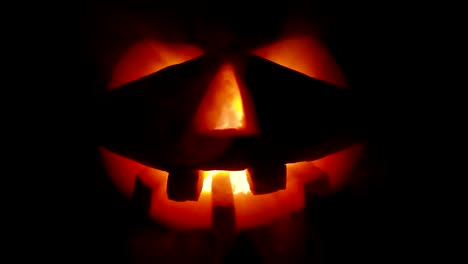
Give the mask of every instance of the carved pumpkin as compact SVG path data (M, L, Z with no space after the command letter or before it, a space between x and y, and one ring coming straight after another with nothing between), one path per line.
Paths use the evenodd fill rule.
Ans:
M151 219L169 227L178 229L211 228L215 223L214 207L232 208L233 228L243 229L268 223L279 217L301 210L304 206L304 192L313 192L319 195L330 194L343 186L363 147L362 141L361 104L352 90L348 88L343 74L324 44L312 34L287 31L272 43L249 49L232 45L229 35L214 48L198 47L192 44L166 42L162 39L150 37L130 45L114 66L106 94L102 100L100 136L102 162L115 186L130 199L134 199L140 187L148 191L147 197L150 201L146 206Z

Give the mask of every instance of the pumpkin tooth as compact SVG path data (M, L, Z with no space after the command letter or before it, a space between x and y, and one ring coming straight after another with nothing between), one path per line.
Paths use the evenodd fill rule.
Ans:
M286 189L286 165L279 163L272 162L270 163L266 163L256 164L252 166L248 169L249 174L248 178L251 190L254 195L266 194Z
M212 229L215 241L215 255L225 251L230 247L234 240L236 235L236 221L234 203L234 197L229 174L221 174L213 178L211 186L212 194Z
M132 198L132 203L137 211L137 212L142 213L146 215L146 212L148 212L151 206L152 191L153 190L141 181L138 175L136 177Z
M181 202L186 201L198 201L202 188L203 181L202 177L199 176L199 172L196 170L181 168L174 169L170 169L167 182L167 195L170 200Z

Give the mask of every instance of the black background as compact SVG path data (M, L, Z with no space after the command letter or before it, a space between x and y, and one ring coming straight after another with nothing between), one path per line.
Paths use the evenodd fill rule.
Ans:
M233 25L238 31L254 35L256 29L281 22L287 14L301 14L326 27L329 45L346 74L352 87L364 91L372 106L369 110L375 113L366 165L370 177L352 194L345 193L337 195L329 205L323 229L332 249L330 263L362 262L367 263L384 263L410 261L435 256L436 252L428 251L426 246L437 241L433 232L427 232L421 226L426 220L422 213L428 198L421 191L424 180L417 165L423 158L413 130L422 117L414 105L416 95L420 96L420 88L413 78L418 61L417 54L422 47L416 44L419 21L409 4L355 1L290 1L286 4L254 1L225 3L184 3L180 1L161 2L135 1L130 4L124 1L113 1L113 5L127 6L132 12L147 11L153 8L171 16L183 18L197 12L209 14L226 14L222 17L214 16L208 20ZM40 84L41 105L47 110L33 126L40 142L27 155L31 162L33 177L40 194L27 201L29 210L23 228L32 231L20 236L20 247L39 251L26 257L44 256L51 262L63 263L86 262L119 263L126 257L123 248L125 227L131 220L125 202L107 180L100 166L93 137L93 98L102 83L86 47L95 18L92 14L97 2L70 2L69 6L36 12L46 23L30 30L40 57L36 73L40 79L32 81ZM100 9L109 4L103 2Z

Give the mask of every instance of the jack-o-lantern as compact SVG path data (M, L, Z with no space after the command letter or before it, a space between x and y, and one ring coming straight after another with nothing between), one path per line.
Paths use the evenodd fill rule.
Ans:
M148 38L132 45L114 66L108 89L101 103L100 116L100 151L105 168L116 187L131 200L146 189L148 202L146 208L151 219L169 227L179 229L209 228L221 223L231 222L231 229L243 229L267 223L277 218L302 209L304 205L304 192L326 195L340 189L363 148L363 131L359 99L347 85L343 74L324 44L316 37L305 34L285 34L272 43L252 49L236 46L230 38L212 50L187 44L167 43L163 40Z

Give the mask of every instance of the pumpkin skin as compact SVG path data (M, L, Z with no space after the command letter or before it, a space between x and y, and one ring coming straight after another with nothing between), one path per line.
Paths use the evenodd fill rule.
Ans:
M187 167L204 170L244 170L253 162L261 162L265 160L274 160L281 163L290 163L321 158L356 142L354 125L359 124L357 119L359 103L349 92L272 63L257 57L248 57L246 73L243 77L254 104L261 135L227 135L220 132L218 136L198 132L190 126L208 86L208 81L214 77L203 70L213 71L221 65L208 57L203 56L188 62L170 67L123 86L111 92L102 104L105 113L102 119L103 130L102 142L108 148L132 158L148 166L165 170L175 167ZM281 107L285 101L296 102L295 106ZM315 114L314 123L303 121ZM281 87L288 87L288 93Z
M166 225L177 228L192 228L209 227L211 223L211 206L208 196L202 193L198 202L187 202L181 203L168 200L164 191L167 181L167 170L174 166L186 165L199 170L237 170L247 168L254 157L270 154L272 149L276 149L279 154L285 153L291 147L279 148L286 142L296 140L295 147L311 140L309 145L298 150L294 149L279 159L282 163L295 163L287 166L287 189L273 194L276 197L256 196L252 195L246 203L235 203L237 208L241 208L243 204L251 204L239 210L245 212L238 215L236 220L241 228L249 227L265 223L281 215L300 210L304 205L303 197L304 193L303 186L305 182L319 179L324 175L316 171L317 167L328 174L328 182L334 191L346 182L346 177L362 149L362 145L353 145L361 140L360 129L342 142L335 137L327 143L340 143L325 150L313 145L324 140L310 134L318 131L307 129L308 123L303 121L313 117L326 121L333 117L339 117L343 121L359 115L359 111L352 113L348 111L345 116L336 115L326 116L320 114L321 107L306 111L302 108L286 109L282 112L274 112L275 119L268 119L268 114L261 114L258 118L258 109L265 109L263 113L276 109L264 99L263 106L257 106L265 94L249 91L253 99L255 118L259 123L260 135L247 143L241 142L246 138L235 135L203 138L194 133L194 129L185 127L195 117L191 115L200 103L205 91L194 89L192 94L199 94L199 100L192 99L179 104L187 108L180 110L180 118L177 123L181 125L176 134L181 135L170 141L170 132L160 137L153 137L162 144L149 147L152 152L146 155L138 156L143 152L118 147L111 142L120 142L111 137L123 131L108 125L101 135L102 144L101 153L108 172L118 188L131 198L137 178L154 191L150 211L152 218ZM319 40L307 34L296 36L284 36L272 44L246 51L249 63L262 68L268 68L271 60L279 65L271 64L274 69L280 69L308 82L317 82L335 91L339 95L333 98L347 97L347 100L336 101L332 110L337 110L341 108L358 110L359 104L346 87L343 75L327 54ZM116 77L111 79L109 87L119 96L127 100L129 94L136 92L127 82L136 83L141 81L141 77L150 78L151 71L157 72L152 76L159 75L170 66L184 66L206 58L214 61L211 66L207 63L209 70L194 75L208 82L226 57L232 58L232 52L206 51L193 46L173 43L167 44L158 39L141 41L138 49L149 49L148 45L160 48L165 45L171 49L178 61L155 67L151 70L143 70L138 74L136 69L130 69L132 64L121 61L114 70ZM281 46L298 45L310 50L297 52L310 57L307 63L297 64L279 59L289 56L276 55ZM128 115L132 125L126 127L127 131L144 131L149 134L155 130L150 129L134 129L143 123L131 119L139 115ZM233 158L224 158L213 161L212 157L226 152L227 146L241 145L230 154ZM158 115L162 120L146 119L141 120L153 120L156 129L167 126L163 119L175 115L171 113ZM311 90L301 89L302 93L290 98L301 99L311 98ZM183 145L184 151L168 155L179 141L189 142ZM270 145L255 143L279 138L278 134L283 136L279 143ZM274 101L281 102L285 91L279 89ZM259 73L261 71L250 71L243 65L239 71ZM350 130L335 129L347 136ZM104 111L109 110L108 106L118 104L102 104ZM264 70L265 77L275 70ZM339 172L329 170L337 167L341 168ZM267 79L270 85L278 82ZM180 162L175 158L186 156ZM240 56L240 61L245 61L245 56ZM282 122L278 122L279 115L283 118ZM132 77L123 77L127 72ZM303 162L301 169L297 162ZM118 119L123 115L113 115ZM297 136L298 132L303 132L302 136ZM210 149L201 146L214 146ZM275 206L271 201L278 200ZM146 139L140 145L146 145ZM194 152L185 152L187 148ZM305 102L297 105L305 106ZM271 206L263 206L270 202ZM130 55L126 58L136 58ZM259 87L264 85L252 85Z

